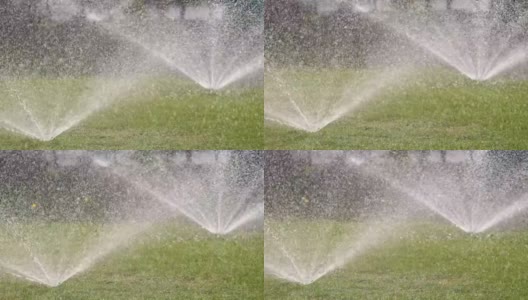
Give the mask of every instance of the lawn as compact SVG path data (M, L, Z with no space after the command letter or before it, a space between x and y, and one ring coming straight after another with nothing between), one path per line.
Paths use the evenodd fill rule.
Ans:
M116 150L123 149L168 149L172 150L183 149L253 149L262 148L263 91L261 87L234 87L215 92L205 90L190 82L166 77L129 82L109 79L29 79L16 82L2 82L0 123L8 121L30 132L40 132L52 136L56 129L74 120L81 114L87 114L78 123L49 141L41 141L5 129L5 123L0 130L0 149L81 149L85 150L92 149ZM110 97L116 101L105 101Z
M528 297L528 275L525 271L528 267L528 230L514 230L475 235L464 233L449 225L434 224L429 222L408 223L398 228L393 234L394 238L380 247L372 249L367 253L341 269L328 274L310 285L303 285L286 282L270 276L265 276L265 299L524 299Z
M20 279L7 274L0 275L0 294L2 299L217 299L262 299L263 295L262 273L263 269L263 234L255 231L241 232L225 237L211 235L196 227L178 222L156 226L135 242L113 253L86 271L72 278L55 288L48 287ZM3 256L2 260L9 259Z
M527 149L528 143L528 81L510 78L481 82L472 81L449 70L438 69L430 70L408 70L396 75L384 74L380 71L327 70L291 71L266 75L265 98L266 108L271 107L279 111L288 111L299 124L304 122L289 102L292 98L310 121L321 119L339 112L339 108L347 105L359 95L365 99L355 108L317 132L309 132L282 125L273 121L267 121L264 130L265 149L392 149ZM275 80L276 74L282 75L280 80Z

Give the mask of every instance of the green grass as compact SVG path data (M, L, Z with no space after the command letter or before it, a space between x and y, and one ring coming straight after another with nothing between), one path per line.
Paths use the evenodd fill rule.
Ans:
M414 223L399 227L393 238L378 248L373 248L365 254L343 268L328 274L312 284L304 286L279 280L270 276L265 276L265 299L524 299L528 298L528 275L526 271L528 267L528 231L510 231L476 235L466 234L451 226L426 223Z
M507 79L479 83L464 78L449 71L436 70L412 73L401 82L381 91L370 100L362 104L355 112L348 114L314 134L280 125L267 121L264 130L265 149L465 149L527 149L528 143L528 81L518 81ZM335 102L336 95L340 95L346 87L362 84L366 77L375 78L375 72L363 77L366 71L357 76L356 71L336 70L324 70L301 75L293 73L283 76L283 86L289 86L289 92L306 112L324 111L326 104ZM282 101L282 105L288 101L286 96L280 94L281 85L274 80L266 79L266 103ZM354 89L349 95L354 95Z
M183 149L257 149L263 147L263 91L260 87L244 88L233 88L216 92L207 91L191 83L172 78L159 78L141 82L127 94L119 95L118 100L107 107L89 116L77 125L48 142L43 142L18 134L0 128L0 149L101 149L105 150L118 149L168 149L172 150ZM110 90L121 82L102 83L87 79L34 79L4 84L0 97L3 110L0 114L0 121L8 117L18 121L28 119L17 100L22 98L45 127L52 120L51 115L64 116L69 110L83 111L84 104L81 95L90 94L102 89Z
M262 299L263 295L262 273L263 269L263 240L262 233L254 232L243 232L224 237L211 235L196 227L175 223L155 228L146 236L125 248L110 255L87 271L72 278L56 288L50 288L19 279L6 274L0 275L0 299L6 299L218 299Z

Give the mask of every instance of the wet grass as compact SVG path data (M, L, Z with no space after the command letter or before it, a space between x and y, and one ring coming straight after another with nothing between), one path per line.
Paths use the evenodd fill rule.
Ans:
M280 125L273 122L266 122L264 137L266 149L410 149L527 149L528 142L528 81L506 79L487 82L475 82L452 73L444 71L433 72L414 73L405 78L404 83L375 95L372 100L364 103L353 114L348 114L314 134ZM342 89L343 81L327 76L323 72L318 79L311 79L312 84L321 89L316 95L325 94L324 90L331 90L334 95L336 89ZM304 100L308 102L326 101L318 95L318 99ZM266 80L266 89L278 89L269 85ZM314 105L303 107L308 111ZM265 102L270 101L267 92ZM297 81L304 76L295 76Z
M265 278L265 299L524 299L528 297L528 274L526 270L528 266L528 231L510 231L473 235L462 232L451 226L426 223L416 223L404 226L396 232L394 240L382 247L376 248L342 269L333 272L313 283L305 286L286 282L267 276Z
M50 288L19 279L6 274L0 274L0 294L2 299L214 299L262 299L263 295L262 273L263 269L263 240L262 233L254 232L242 232L225 237L211 235L196 227L183 226L179 223L161 226L128 247L114 253L87 271L72 278L56 288Z
M237 87L215 92L205 90L194 84L173 78L158 78L147 81L143 81L113 104L89 116L77 125L48 142L43 142L0 128L0 149L85 149L117 150L122 149L168 149L172 150L183 149L253 149L262 148L263 138L262 134L263 128L262 120L263 94L261 87ZM44 79L30 85L35 91L24 94L20 86L11 84L11 88L20 92L15 93L11 91L9 97L27 99L28 104L44 119L53 114L63 115L69 111L69 104L75 111L81 111L84 106L83 102L68 99L67 95L78 95L94 83L83 84L76 80L53 80L43 83ZM48 103L53 96L57 97L52 103L62 102L66 105L43 105L51 111L42 113L42 103ZM16 112L15 119L29 118L17 105L11 104ZM62 84L71 85L64 88L56 87Z

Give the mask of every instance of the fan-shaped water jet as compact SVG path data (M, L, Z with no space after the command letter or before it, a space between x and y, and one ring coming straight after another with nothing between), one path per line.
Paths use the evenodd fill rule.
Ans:
M321 71L310 70L300 71L270 71L266 73L265 98L265 116L266 120L308 132L317 132L341 118L352 114L363 105L376 99L379 95L403 81L408 71L405 67L396 70L366 71L348 72L350 79L343 82L343 72Z
M489 80L518 67L528 62L528 42L526 34L528 23L525 22L524 11L520 5L509 7L499 7L492 9L484 5L477 5L477 1L473 1L474 5L471 9L459 10L434 10L423 12L409 10L367 11L364 7L353 4L354 9L373 21L383 24L395 33L406 37L411 41L460 73L473 80L480 81Z
M104 174L91 165L90 160L93 153L87 152L67 152L27 152L19 154L4 154L2 158L4 163L0 168L0 174L3 184L0 188L2 196L0 207L0 269L14 276L47 286L54 287L89 269L106 257L129 245L155 223L163 219L164 214L149 197L144 197L140 190L130 188L123 181Z
M452 155L466 156L462 161L455 163L448 163L434 162L424 163L419 160L403 162L389 159L383 159L378 162L366 163L356 159L349 160L369 176L382 179L393 188L413 201L416 201L462 230L469 233L480 233L488 231L510 220L526 211L528 207L528 192L519 185L525 175L521 170L516 170L513 165L502 166L496 162L497 158L484 151L478 151L471 155L467 152L452 151ZM492 172L506 172L508 176L497 175Z
M114 163L98 159L98 164L104 167L136 188L145 192L177 213L182 215L206 230L215 234L228 234L234 231L259 222L264 217L263 192L263 171L258 157L249 152L237 154L228 151L217 154L210 152L196 152L195 156L206 155L208 162L198 163L185 162L185 153L173 156L159 155L153 157L150 164L141 162L136 158L121 158Z
M130 1L124 1L113 10L103 12L91 11L88 15L91 20L106 30L109 34L117 36L141 48L149 54L164 63L173 70L184 75L206 89L219 90L244 79L263 69L263 27L262 16L250 4L238 3L230 6L217 3L214 1L208 2L209 17L195 20L175 19L164 11L151 8L147 14L124 13L124 8L130 7Z

